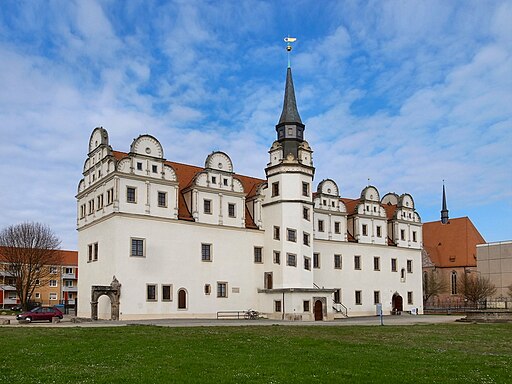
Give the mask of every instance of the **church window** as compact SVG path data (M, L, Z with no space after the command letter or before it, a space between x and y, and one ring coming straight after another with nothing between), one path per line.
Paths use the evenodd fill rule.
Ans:
M413 292L408 290L407 295L408 304L411 305L413 304Z
M313 253L313 268L317 268L316 269L320 268L320 254L318 253Z
M272 184L272 197L279 196L279 182L275 182L273 183Z
M127 202L132 203L136 203L136 188L134 187L127 187L126 191L127 201Z
M157 298L156 293L157 292L156 287L157 287L156 284L147 284L147 301L156 301Z
M324 221L322 220L318 220L318 231L320 232L324 232Z
M374 271L379 271L380 269L380 257L374 257Z
M407 272L409 273L413 273L413 264L412 260L407 260Z
M340 228L340 222L335 222L334 225L334 231L336 234L340 234L341 233Z
M254 247L254 262L257 263L262 263L263 261L263 257L262 253L263 249L262 247Z
M227 291L228 283L226 282L218 282L217 285L217 297L222 298L226 298L227 296Z
M206 199L205 198L203 202L204 212L206 214L210 214L212 213L211 206L211 200Z
M302 192L303 196L309 196L309 183L305 182L303 182L302 185Z
M144 239L136 238L131 238L131 256L138 257L144 257L145 255L145 243Z
M378 238L382 237L382 230L381 226L377 226L376 229L376 233L377 237L380 237Z
M235 215L236 210L235 209L236 207L234 203L228 203L228 216L232 218L236 217L236 213Z
M310 220L310 211L308 207L303 207L303 218L308 221Z
M208 244L202 243L201 246L201 260L204 261L208 262L212 261L212 244Z
M355 304L358 305L362 305L362 291L358 290L356 290L355 293Z
M361 270L361 256L357 255L355 256L354 257L354 269L357 270Z
M452 295L456 295L457 293L457 272L453 271L452 270L451 277L451 293Z
M296 231L297 230L288 228L287 231L287 240L292 242L296 242L297 241L296 236Z
M397 272L397 260L396 258L392 258L391 261L391 271L393 272Z
M142 164L143 166L142 162L137 162L137 170L142 170Z
M296 267L296 255L294 254L288 253L287 256L287 265L290 266Z
M280 252L274 250L273 253L273 262L276 264L280 264Z
M310 244L310 235L308 233L304 232L303 235L303 244L307 246L311 245Z
M303 303L303 312L310 312L310 301L306 300L304 300Z
M273 236L274 240L280 240L280 227L278 226L274 226L273 229Z
M374 291L374 304L379 304L380 302L380 291Z
M152 171L153 173L157 173L158 172L158 168L157 165L152 165Z
M367 236L368 232L368 228L367 230L368 226L365 224L363 224L362 227L362 234L363 236Z
M279 312L283 311L281 309L281 300L275 300L274 303L274 310L275 312Z
M334 268L337 269L342 269L342 255L340 254L335 254L334 257Z
M167 193L165 192L160 192L159 190L158 195L158 206L161 207L166 207L167 205Z
M172 301L172 285L168 284L164 284L163 286L162 284L162 301Z
M309 257L304 256L304 269L307 270L311 270L311 258Z
M402 229L400 231L400 236L401 240L405 240L405 231L406 230Z

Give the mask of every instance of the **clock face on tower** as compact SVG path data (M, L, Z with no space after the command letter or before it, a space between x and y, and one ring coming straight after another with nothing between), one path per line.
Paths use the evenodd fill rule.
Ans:
M147 135L143 135L134 140L131 148L131 152L148 156L160 158L163 158L163 150L161 144L154 137Z

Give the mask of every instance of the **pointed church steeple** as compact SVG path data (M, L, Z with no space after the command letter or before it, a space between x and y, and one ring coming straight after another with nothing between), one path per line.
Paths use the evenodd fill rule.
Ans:
M284 99L282 112L278 124L276 125L277 137L277 141L282 144L283 152L283 158L287 158L291 155L294 159L298 159L298 146L305 140L303 138L305 126L302 122L297 107L291 69L289 66L287 70Z
M441 223L443 224L447 224L449 219L448 211L447 207L446 198L445 188L444 181L443 182L443 193L442 202L441 219Z

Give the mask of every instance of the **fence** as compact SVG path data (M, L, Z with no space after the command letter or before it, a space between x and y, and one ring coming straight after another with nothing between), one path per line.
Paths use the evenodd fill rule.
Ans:
M462 299L457 299L435 300L424 305L424 313L445 313L449 314L464 313L469 311L493 309L506 310L512 310L512 298L501 297L479 301L476 303L471 303Z

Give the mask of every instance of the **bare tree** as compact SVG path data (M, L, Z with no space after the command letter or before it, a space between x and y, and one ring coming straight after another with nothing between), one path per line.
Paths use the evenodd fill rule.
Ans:
M432 297L437 296L442 293L446 291L448 287L446 280L441 276L440 276L436 270L431 270L423 273L423 295L424 303L426 304L428 300Z
M50 278L51 268L61 264L62 260L62 255L59 250L60 242L58 238L48 226L40 223L20 223L22 224L12 225L4 229L0 233L0 252L4 263L4 268L15 280L15 287L22 306L25 310L37 284L45 285Z
M508 294L512 299L512 284L508 286Z
M496 292L496 287L491 283L489 279L480 275L475 275L468 273L464 273L459 281L457 285L458 290L461 295L470 302L476 304L481 301L495 294Z

